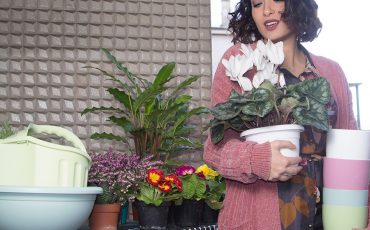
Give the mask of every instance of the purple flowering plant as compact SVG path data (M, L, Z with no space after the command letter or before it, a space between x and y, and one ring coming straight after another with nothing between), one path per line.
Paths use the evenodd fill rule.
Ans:
M203 173L197 173L195 168L193 166L187 165L182 165L175 168L175 172L181 181L183 185L183 190L182 190L180 198L174 201L176 205L181 205L184 199L196 200L198 201L202 199L203 198L206 191L206 181L204 176Z
M225 192L226 186L224 179L218 172L209 167L205 163L197 168L189 165L185 165L179 166L175 168L175 172L181 181L183 185L183 189L181 193L181 197L174 201L176 205L181 205L183 199L200 200L204 200L207 205L211 208L217 210L222 208L223 204L222 200Z
M88 183L91 185L98 186L103 188L103 194L97 196L96 203L104 204L115 203L123 203L130 198L135 196L139 191L139 182L145 179L147 169L161 165L162 161L152 161L153 156L147 156L141 159L138 154L129 154L117 152L110 148L109 150L103 153L94 153L90 154L92 161L92 165L89 171L88 178Z

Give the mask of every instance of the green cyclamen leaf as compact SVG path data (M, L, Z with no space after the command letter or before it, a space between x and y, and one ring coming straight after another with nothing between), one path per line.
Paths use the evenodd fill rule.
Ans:
M216 105L212 110L211 108L211 112L214 117L220 120L227 120L232 118L236 116L240 113L240 107L233 103L229 102L224 102L226 103L221 103Z
M224 127L225 127L224 123L218 123L217 125L211 126L210 130L211 136L211 140L213 144L216 144L222 140L224 136Z
M273 102L269 101L265 101L267 102L252 102L248 103L242 107L242 113L248 115L263 117L269 113L270 111L274 109L274 105Z
M325 78L319 77L311 79L307 79L301 83L300 82L300 87L297 88L297 92L298 91L303 94L310 98L314 99L321 103L326 104L329 102L330 98L330 84Z
M314 100L309 100L309 110L307 109L308 107L297 107L293 112L293 116L300 125L310 125L315 127L319 129L327 131L329 127L328 122L328 115L327 110L325 106L319 103Z

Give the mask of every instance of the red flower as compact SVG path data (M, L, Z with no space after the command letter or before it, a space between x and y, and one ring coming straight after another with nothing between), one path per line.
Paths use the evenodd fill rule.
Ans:
M149 169L147 172L147 174L146 179L148 183L153 185L156 186L162 181L163 177L163 171L162 171L158 169Z
M158 189L159 189L164 192L171 192L172 189L171 182L167 181L162 181L159 185L158 183L158 187L157 185Z
M168 181L173 183L175 179L178 179L176 175L174 174L169 174L171 175L166 175L164 178L165 181Z
M206 178L203 172L199 172L195 174L200 178L205 180Z
M173 182L174 183L176 187L179 192L182 192L183 188L183 185L181 180L177 177L176 178Z

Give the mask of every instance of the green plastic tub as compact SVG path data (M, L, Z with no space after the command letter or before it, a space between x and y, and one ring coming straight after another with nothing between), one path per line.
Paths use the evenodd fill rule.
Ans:
M88 171L91 165L91 158L87 153L84 145L78 137L67 129L55 126L30 124L27 128L10 137L4 139L0 139L0 185L17 186L34 186L83 187L87 186ZM62 138L71 143L71 146L57 144L42 140L31 135L40 134L55 135Z

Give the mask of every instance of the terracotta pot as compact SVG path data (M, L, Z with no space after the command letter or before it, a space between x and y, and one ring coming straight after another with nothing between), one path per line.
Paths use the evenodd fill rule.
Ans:
M119 213L121 208L121 205L117 203L113 204L95 204L91 215L89 221L89 226L91 230L117 230L118 221L119 217Z

